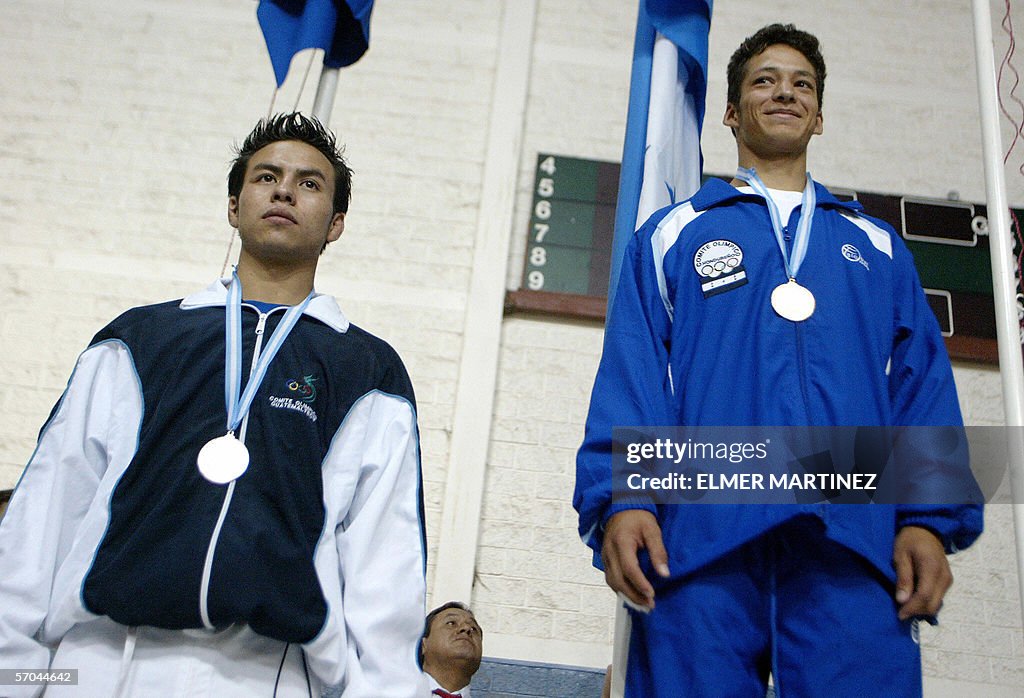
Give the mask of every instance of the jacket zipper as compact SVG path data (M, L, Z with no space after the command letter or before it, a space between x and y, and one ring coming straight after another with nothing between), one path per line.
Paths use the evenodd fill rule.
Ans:
M811 420L810 403L807 385L806 368L804 346L802 332L802 328L799 323L795 323L796 343L800 389L809 425Z
M805 412L807 426L810 427L813 422L807 380L807 370L802 322L795 322L794 326L799 384ZM823 501L815 507L819 515L826 524L828 524L828 509ZM788 237L790 227L786 226L784 231Z
M223 523L226 518L237 480L232 480L228 485L220 513L209 543L204 563L200 590L199 603L200 616L204 626L208 630L216 630L209 617L208 608L208 602L209 586L214 555ZM256 341L250 367L249 380L252 380L254 371L261 352L266 322L269 313L259 312L259 319L255 329ZM244 445L248 421L247 413L239 427L238 438Z
M798 369L799 385L806 415L809 423L811 415L810 410L810 402L807 384L806 367L804 347L802 327L800 321L794 324L796 350ZM792 245L790 244L790 228L788 224L783 227L783 231L787 245L787 253L792 254ZM799 211L801 216L803 215L802 206L797 206L794 212ZM788 280L788 269L787 272L787 282Z

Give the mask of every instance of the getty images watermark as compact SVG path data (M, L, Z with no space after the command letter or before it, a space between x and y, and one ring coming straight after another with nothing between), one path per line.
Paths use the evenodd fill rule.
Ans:
M657 504L718 503L729 504L808 503L865 503L951 505L992 501L1006 495L1006 428L954 427L625 427L613 429L613 498L626 498Z
M631 472L626 475L627 488L632 491L649 489L656 490L706 491L731 490L743 491L758 490L861 490L874 493L877 489L878 473L796 472L764 472L751 468L741 471L728 468L723 472L713 470L702 471L692 466L678 472L670 472L657 476L645 475L639 472ZM689 439L681 443L668 439L656 439L652 442L636 442L627 444L626 462L633 466L653 460L666 460L675 465L697 461L717 461L722 463L755 465L768 460L770 440L756 443L742 442L695 442Z

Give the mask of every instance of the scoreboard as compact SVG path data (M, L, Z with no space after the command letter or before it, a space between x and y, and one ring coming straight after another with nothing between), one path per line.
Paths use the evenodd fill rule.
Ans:
M937 317L944 336L964 335L995 340L996 334L986 206L978 204L867 193L860 193L855 196L865 207L866 212L888 222L900 233L914 257L915 263L930 304Z
M986 207L982 204L829 188L840 199L860 201L867 213L888 222L902 236L912 254L931 307L954 357L995 360L995 322ZM615 209L620 165L614 163L540 153L537 158L525 262L521 286L532 294L567 294L594 307L607 296ZM1024 217L1024 210L1012 208L1013 230L1017 236L1017 220ZM522 306L546 307L542 302ZM548 303L547 307L565 306Z
M620 165L613 163L542 154L538 156L534 185L533 201L522 286L528 290L566 293L606 298L608 291L612 236Z

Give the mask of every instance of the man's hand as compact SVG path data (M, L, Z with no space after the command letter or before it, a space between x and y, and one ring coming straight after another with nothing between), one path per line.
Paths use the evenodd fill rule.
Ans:
M893 562L897 577L895 599L899 607L898 616L901 621L918 616L935 616L941 607L943 598L954 580L941 542L937 536L928 529L916 526L906 526L899 531L895 539Z
M606 582L613 590L623 593L633 603L650 609L654 609L654 589L641 570L638 560L639 550L646 549L657 573L663 577L669 576L668 559L662 540L660 528L653 514L645 510L626 510L613 515L608 521L605 529L602 551Z

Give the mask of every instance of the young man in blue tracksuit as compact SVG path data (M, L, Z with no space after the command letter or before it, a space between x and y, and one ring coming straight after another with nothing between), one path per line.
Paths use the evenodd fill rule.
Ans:
M57 685L53 692L84 696L412 696L426 691L416 654L424 609L424 555L418 437L413 390L400 358L386 343L349 323L332 298L312 290L319 255L343 230L352 176L331 135L316 121L291 113L260 122L242 145L228 177L228 218L242 240L237 272L182 300L129 310L98 333L75 367L71 380L44 428L0 527L0 656L4 667L30 672L77 669L77 687ZM43 685L0 686L2 696L37 696Z
M770 673L779 696L916 696L921 694L920 654L916 641L916 619L934 617L953 578L945 554L970 545L982 531L982 508L970 474L963 499L885 504L658 504L611 494L613 426L962 426L950 363L906 246L889 226L864 214L859 204L840 202L806 173L808 142L823 129L821 106L825 69L816 38L789 25L770 25L745 40L730 60L725 124L736 135L739 169L731 184L712 179L688 201L658 211L636 232L626 252L578 460L574 504L580 515L580 531L612 588L649 612L634 614L625 692L630 697L763 695Z

